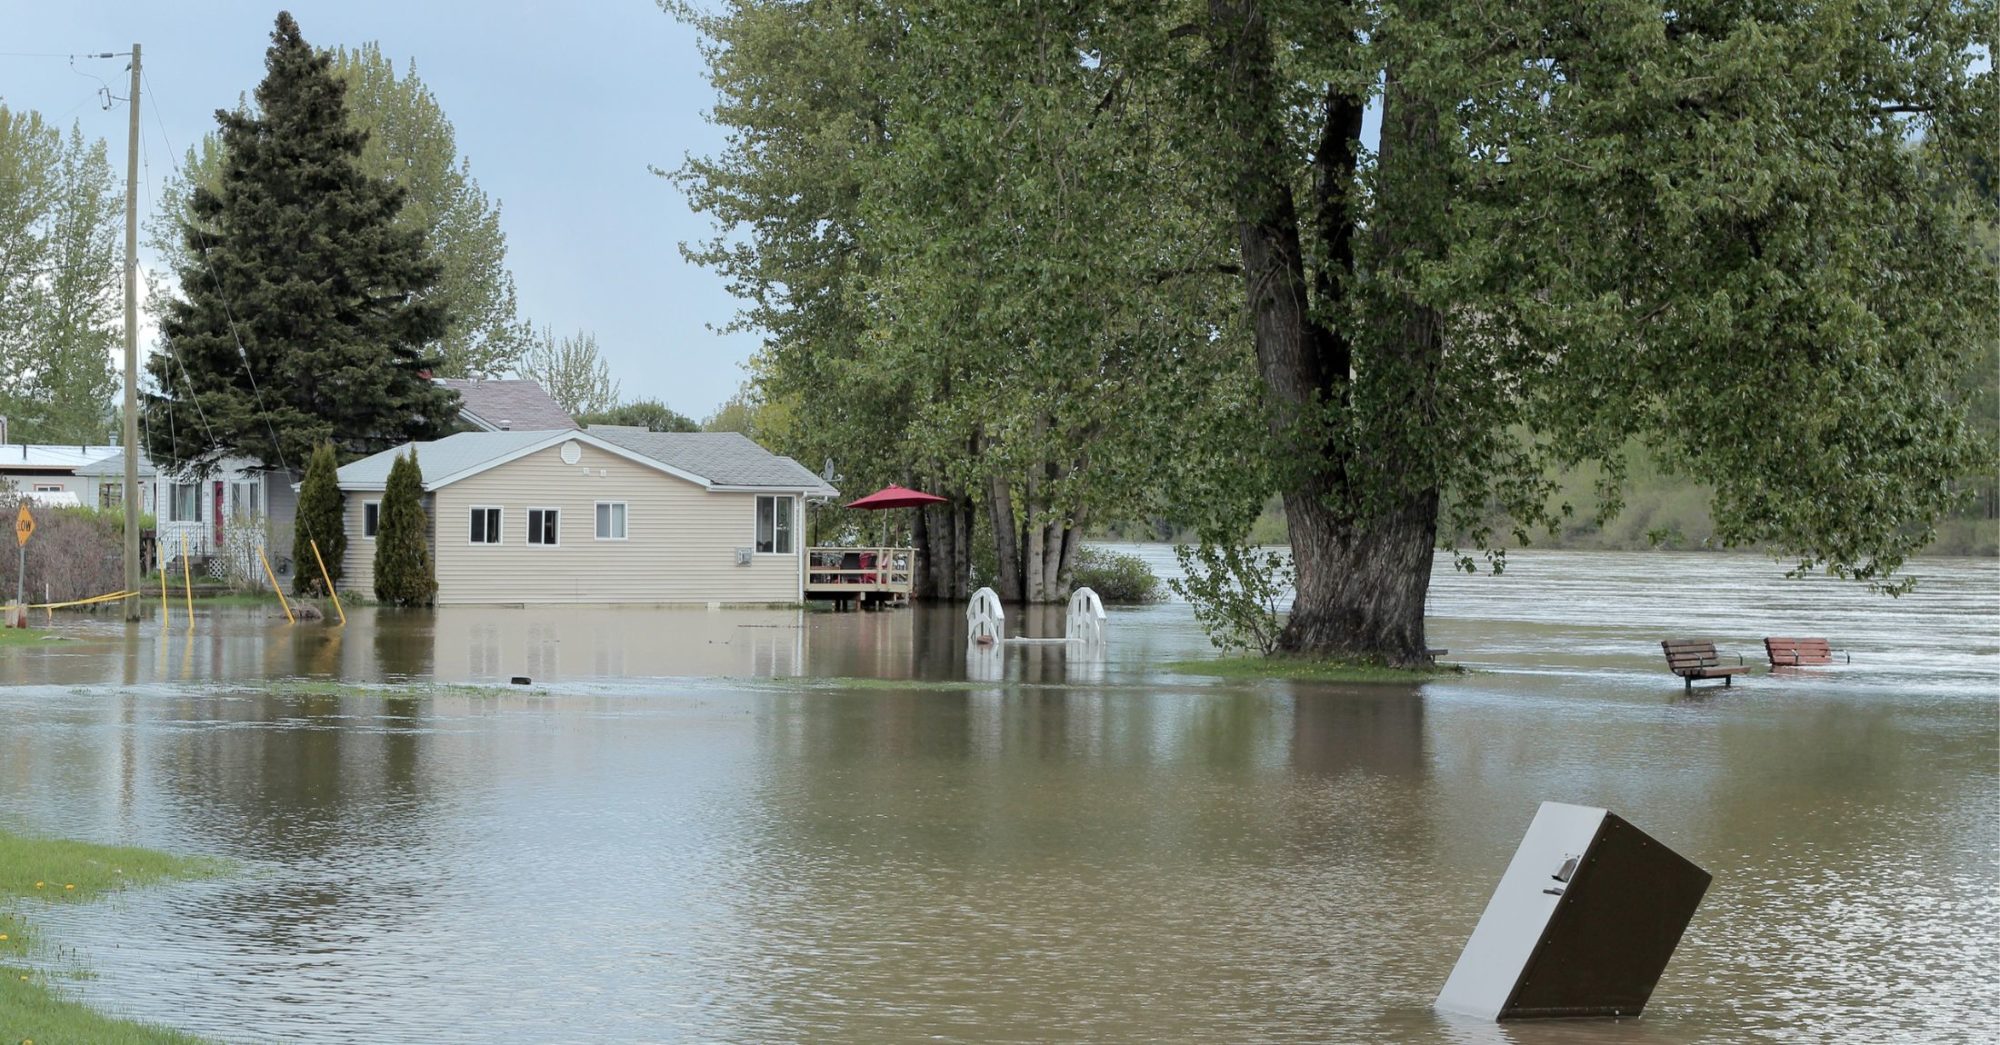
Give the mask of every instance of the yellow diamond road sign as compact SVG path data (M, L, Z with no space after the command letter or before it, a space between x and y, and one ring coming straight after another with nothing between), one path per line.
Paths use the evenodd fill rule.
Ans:
M35 522L28 506L24 503L20 507L15 526L18 545L24 546L35 531Z

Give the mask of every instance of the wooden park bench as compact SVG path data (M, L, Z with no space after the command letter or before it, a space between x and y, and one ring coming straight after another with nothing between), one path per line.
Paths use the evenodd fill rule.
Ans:
M1732 666L1722 666L1713 642L1685 640L1666 640L1662 645L1670 670L1683 678L1687 690L1691 691L1693 680L1722 678L1726 686L1733 686L1732 675L1750 670L1740 663Z
M1766 637L1763 641L1771 667L1827 666L1834 663L1835 652L1826 638L1804 638ZM1839 652L1842 662L1850 662L1851 658L1844 652Z

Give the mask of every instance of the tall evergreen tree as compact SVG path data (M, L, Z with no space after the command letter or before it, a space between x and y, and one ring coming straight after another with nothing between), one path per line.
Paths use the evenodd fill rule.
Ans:
M340 584L346 544L343 497L337 485L335 452L331 443L322 443L313 450L300 490L294 526L293 558L294 562L293 590L299 595L326 594L313 549L315 542L335 587Z
M440 271L426 250L424 232L396 224L405 191L360 170L366 134L349 124L344 83L331 71L331 58L310 48L289 13L280 13L266 60L267 75L257 88L255 113L218 111L225 162L218 188L195 187L189 209L189 258L178 274L185 297L171 303L162 321L163 349L147 363L158 392L147 394L149 452L159 463L202 470L226 456L248 456L272 468L295 468L316 445L330 440L342 455L361 455L448 433L457 413L456 395L426 379L440 361L431 351L448 327L445 306L431 293Z
M422 477L415 447L394 459L380 504L373 565L375 595L379 601L398 606L430 605L438 588L428 545L428 518L422 504Z
M364 173L404 188L408 194L396 220L400 227L424 229L428 252L443 268L431 294L447 308L447 329L434 348L441 360L436 376L466 378L492 377L516 371L535 333L519 316L514 277L507 266L507 243L500 225L501 205L483 190L456 146L455 130L437 97L416 72L413 60L399 76L394 62L375 43L332 49L333 72L349 86L345 99L350 125L368 133L358 164ZM183 270L192 251L186 241L187 208L195 186L220 187L225 150L219 134L211 132L190 148L163 190L164 208L147 223L148 245L172 270ZM179 288L164 280L148 307L160 312ZM238 109L247 114L253 111L247 97Z

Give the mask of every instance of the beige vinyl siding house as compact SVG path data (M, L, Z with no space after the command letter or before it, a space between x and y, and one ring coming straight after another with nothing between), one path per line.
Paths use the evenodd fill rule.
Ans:
M439 603L788 604L803 601L805 500L834 492L809 471L733 433L599 435L595 432L501 432L467 432L416 447L426 482ZM380 454L342 469L348 543L342 588L371 591L374 542L366 533L367 506L381 498L379 482L393 456Z

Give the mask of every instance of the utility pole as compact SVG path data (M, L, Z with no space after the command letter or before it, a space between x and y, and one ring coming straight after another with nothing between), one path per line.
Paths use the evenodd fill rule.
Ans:
M140 586L137 475L138 452L137 389L137 191L141 79L141 46L136 42L132 45L125 232L123 438L124 571L126 591L137 592ZM141 600L135 596L124 599L126 621L139 621Z

